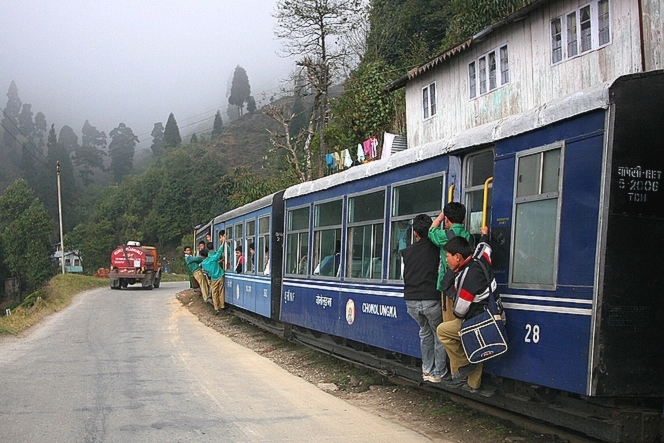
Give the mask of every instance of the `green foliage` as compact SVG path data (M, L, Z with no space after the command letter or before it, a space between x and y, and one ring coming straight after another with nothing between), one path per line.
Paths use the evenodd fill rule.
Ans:
M518 9L530 3L535 0L451 0L446 8L447 13L450 17L450 27L448 35L442 42L441 49L447 49L453 45L475 34L484 28L514 12Z
M224 191L228 196L228 202L231 208L236 208L261 198L293 184L292 182L287 183L288 177L284 176L272 179L252 173L249 168L243 167L237 167L230 176L226 176L221 186Z
M76 250L80 252L85 274L94 274L100 268L108 268L110 253L122 241L116 238L114 232L112 223L108 220L99 220L99 221L80 224L77 226L65 236L64 242L68 250Z
M160 122L156 122L150 135L154 138L151 147L152 152L153 150L153 155L158 158L162 156L164 152L164 125Z
M163 141L164 149L173 148L179 146L182 142L182 141L178 126L173 113L170 113L164 130Z
M235 69L232 81L230 93L228 100L229 104L237 106L239 114L242 115L242 111L244 106L249 100L251 96L251 90L248 77L245 69L238 65ZM254 104L254 110L255 108L255 102Z
M123 123L120 123L118 127L112 130L109 134L111 141L109 145L109 154L111 158L111 163L110 168L113 174L116 183L120 183L125 176L130 173L133 168L133 159L135 151L135 147L138 142L138 137L134 135L133 131Z
M106 135L103 131L99 131L86 120L82 129L82 138L80 147L76 147L72 160L74 164L78 169L79 175L84 185L88 186L95 182L90 178L94 175L95 170L104 171L104 162L106 143Z
M211 134L211 139L214 139L221 135L223 127L223 121L221 117L220 111L218 110L215 115L213 124L213 128Z
M18 119L22 104L18 94L18 88L15 82L12 80L7 94L8 100L2 116L1 124L4 131L3 134L3 143L7 150L13 151L16 148L15 143L15 139L18 135Z
M2 223L2 230L0 235L2 239L4 262L13 276L18 277L35 288L51 275L51 266L49 261L51 240L50 235L53 231L53 224L44 206L36 199L24 180L19 180L7 188L0 200L0 219Z
M193 133L190 139L190 144L195 144L199 142L198 137L196 134L197 133Z
M395 116L395 96L387 94L382 90L389 81L387 64L380 62L362 64L346 83L344 94L331 102L334 124L330 126L326 132L326 140L332 151L337 151L351 147L373 135L380 135L390 126Z

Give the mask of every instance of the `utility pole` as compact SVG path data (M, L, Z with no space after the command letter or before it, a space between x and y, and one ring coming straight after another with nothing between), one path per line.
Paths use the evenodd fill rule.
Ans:
M65 274L65 252L63 238L63 223L62 212L61 189L60 166L60 161L56 161L57 181L58 195L59 217L59 232L60 236L61 258L61 268L62 274Z

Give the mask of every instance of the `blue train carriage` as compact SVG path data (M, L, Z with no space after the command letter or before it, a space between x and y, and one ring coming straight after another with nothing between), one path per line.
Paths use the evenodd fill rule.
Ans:
M194 245L192 245L192 255L198 255L199 247L199 243L202 241L207 244L206 238L207 234L211 234L211 230L214 220L210 220L210 221L204 224L199 225L194 228Z
M663 138L664 74L660 71L648 75L642 74L621 77L609 87L603 86L560 102L559 109L548 109L552 118L559 112L563 118L537 129L496 141L492 207L492 228L495 272L508 315L509 353L487 366L488 372L509 378L589 396L644 396L661 397L664 393L664 358L661 353L664 334L660 324L664 314L659 291L664 282L657 254L664 245L659 232L663 227L664 208L660 186L664 163Z
M439 214L444 203L448 180L449 158L443 155L433 156L426 161L417 161L421 151L403 151L393 159L377 161L311 182L291 187L284 194L286 213L284 272L281 313L281 321L300 328L326 334L351 343L371 345L375 348L414 358L420 358L418 326L407 314L403 291L400 251L413 241L411 219L419 213L427 213L434 217Z
M219 247L219 231L226 230L226 246L224 258L226 268L225 287L225 297L226 303L254 314L275 320L279 319L282 260L283 254L283 229L284 217L283 190L214 218L213 227L216 248Z
M487 374L587 396L662 396L664 366L661 354L664 331L658 323L664 318L658 289L664 285L656 253L662 249L662 203L659 191L662 156L662 71L648 75L624 76L610 86L602 85L549 104L545 107L463 132L451 140L439 141L325 178L288 188L284 194L286 215L286 249L281 314L281 321L407 356L420 357L417 324L406 314L398 252L413 241L408 222L418 213L438 214L446 201L463 201L467 208L466 226L476 236L485 216L491 228L495 272L508 316L509 353L485 366Z

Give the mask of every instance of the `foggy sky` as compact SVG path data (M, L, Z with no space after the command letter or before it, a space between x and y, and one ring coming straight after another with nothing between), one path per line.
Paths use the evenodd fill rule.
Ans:
M32 104L33 113L43 112L49 125L54 122L58 132L63 125L70 125L79 136L85 119L107 134L122 121L143 141L141 148L150 147L153 123L160 121L165 124L170 112L174 113L183 138L189 131L184 125L213 116L219 108L226 123L227 85L237 64L247 71L254 98L260 103L264 91L270 94L276 93L279 83L293 67L293 62L278 55L281 43L274 36L275 21L271 16L276 0L0 0L0 107L4 108L7 102L6 94L12 80L16 81L22 102Z

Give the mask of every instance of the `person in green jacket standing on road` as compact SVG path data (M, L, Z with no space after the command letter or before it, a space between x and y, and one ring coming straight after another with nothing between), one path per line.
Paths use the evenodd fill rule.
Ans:
M219 311L225 309L225 273L219 262L223 255L226 242L226 235L224 231L220 231L220 245L216 252L212 251L206 254L207 251L201 253L202 256L208 255L201 264L203 269L208 272L211 280L211 290L213 303L215 311L215 315L219 313Z
M454 297L446 297L445 291L449 291L448 282L453 284L453 278L443 280L448 269L444 247L447 243L449 239L459 235L471 243L471 236L463 225L465 220L466 210L465 206L461 203L457 202L450 202L443 208L443 212L434 220L428 232L428 236L432 243L440 248L441 256L438 277L437 289L441 291L443 315L443 321L455 320L455 317L452 311Z
M191 249L188 245L184 250L185 258L185 264L192 277L196 280L198 284L204 301L207 302L209 296L207 280L203 273L201 268L201 264L203 260L203 256L195 256L191 255Z

